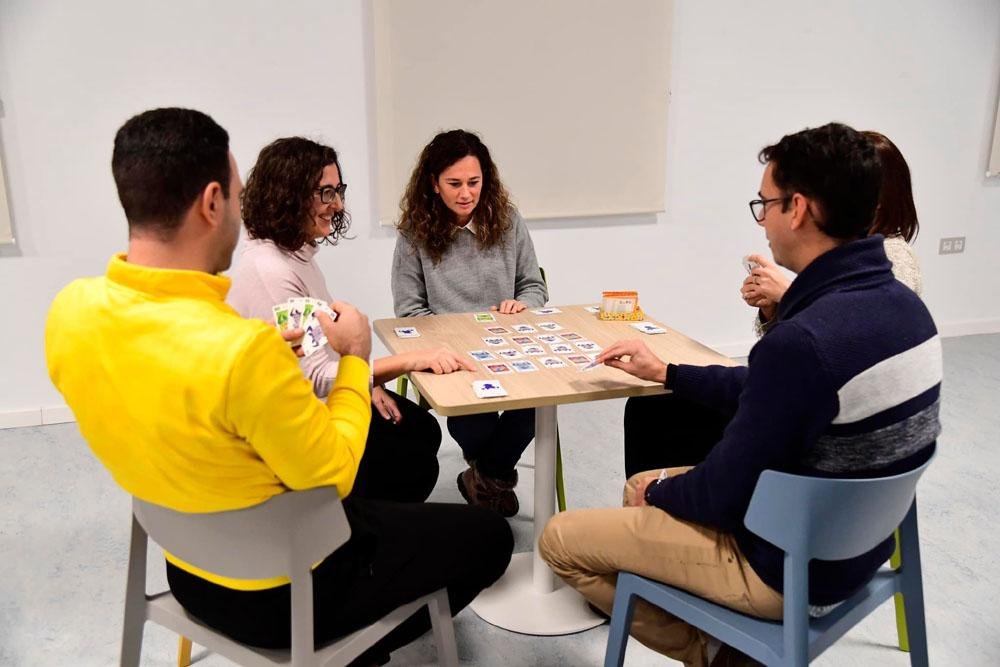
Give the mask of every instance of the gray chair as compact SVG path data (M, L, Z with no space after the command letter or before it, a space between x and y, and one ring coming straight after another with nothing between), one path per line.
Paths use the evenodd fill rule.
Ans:
M314 651L312 566L349 540L350 528L337 492L330 486L303 491L282 493L255 507L232 511L200 514L182 513L134 498L121 656L120 665L133 667L139 664L144 623L150 620L242 665L254 667L268 665L343 665L350 662L423 606L428 605L441 664L454 666L458 664L454 632L446 590L442 589L400 607L369 626ZM147 536L179 559L221 576L245 579L262 579L288 575L291 581L291 650L268 650L247 646L232 640L188 615L169 591L146 595Z
M671 586L630 573L619 573L604 667L621 667L636 599L641 598L767 665L803 666L823 652L862 619L895 594L903 593L911 666L927 667L928 659L915 495L917 481L930 463L930 459L920 467L900 475L867 479L834 479L807 477L767 470L761 474L745 517L746 528L785 551L783 621L770 621L748 616ZM896 569L882 568L867 585L822 617L810 618L808 610L808 564L811 559L843 560L865 553L890 536L898 526L903 565Z

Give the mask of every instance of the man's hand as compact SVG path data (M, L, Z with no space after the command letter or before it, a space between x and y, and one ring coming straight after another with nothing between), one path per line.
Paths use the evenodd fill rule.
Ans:
M316 316L328 341L328 345L341 356L356 356L368 362L371 351L371 333L368 318L349 303L336 301L329 304L330 308L338 314L337 322L332 321L323 311L317 311Z
M461 370L476 371L477 367L471 360L460 356L447 348L441 348L418 350L408 353L408 372L417 371L430 371L436 374L447 374Z
M651 352L644 342L634 339L615 342L596 357L596 361L621 370L641 379L657 382L663 384L666 379L666 371L667 365ZM627 362L623 357L628 357Z
M375 385L372 391L372 403L378 412L384 419L398 425L402 418L401 413L393 397L380 385Z
M489 309L494 312L498 312L502 314L515 314L525 310L527 306L523 303L515 299L508 299L503 301L497 306L493 306Z
M302 338L304 335L304 330L300 328L283 330L279 332L285 341L291 343L298 341L300 343ZM300 358L304 357L304 352L301 344L292 347L293 352ZM272 321L272 326L274 325Z
M744 300L753 307L776 306L788 289L790 282L785 274L771 261L760 255L750 255L747 259L759 265L752 269L750 274L744 282L741 291Z

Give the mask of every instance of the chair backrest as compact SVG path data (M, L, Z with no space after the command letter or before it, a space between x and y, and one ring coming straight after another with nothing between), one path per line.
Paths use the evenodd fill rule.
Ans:
M760 476L745 517L746 528L792 555L827 560L843 560L867 552L891 535L900 524L913 502L917 482L934 456L916 469L895 476L861 479L837 479L810 477L766 470Z
M221 576L242 579L262 579L289 575L298 563L313 564L322 560L349 539L350 527L335 487L320 487L303 491L289 491L273 497L261 504L243 509L213 513L196 514L180 512L133 498L133 514L149 536L164 549L187 563Z

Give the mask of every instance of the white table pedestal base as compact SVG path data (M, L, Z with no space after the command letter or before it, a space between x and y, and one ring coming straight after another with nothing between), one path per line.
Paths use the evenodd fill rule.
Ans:
M546 636L570 634L595 627L603 623L605 619L591 611L583 597L573 589L560 581L552 592L542 593L534 586L532 572L533 552L515 553L506 572L494 585L480 593L470 604L471 609L481 618L491 624L508 630L525 634Z

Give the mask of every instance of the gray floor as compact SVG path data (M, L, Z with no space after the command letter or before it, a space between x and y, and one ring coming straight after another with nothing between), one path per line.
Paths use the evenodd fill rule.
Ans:
M0 560L5 570L0 582L0 665L109 665L117 663L126 555L128 500L90 453L73 424L0 431L0 466L3 512L0 522ZM921 483L920 521L932 665L1000 665L1000 564L1000 537L990 520L998 500L1000 412L997 402L1000 379L1000 334L945 340L944 429L937 459ZM609 506L620 502L622 400L561 408L560 423L565 451L567 491L571 507ZM456 617L461 662L471 665L601 665L608 626L565 637L534 637L510 633L488 625L466 609ZM895 634L892 604L886 604L814 663L821 665L908 665L908 656L894 649ZM463 464L457 445L447 440L442 447L442 472L433 500L461 502L453 481ZM143 665L173 665L177 638L158 627L146 627ZM519 551L528 549L531 539L532 474L525 468L519 490L523 512L512 521ZM394 654L392 665L434 664L435 653L429 636ZM630 641L627 665L662 665L674 663ZM196 664L206 667L230 663L195 647ZM161 565L152 570L163 578Z

